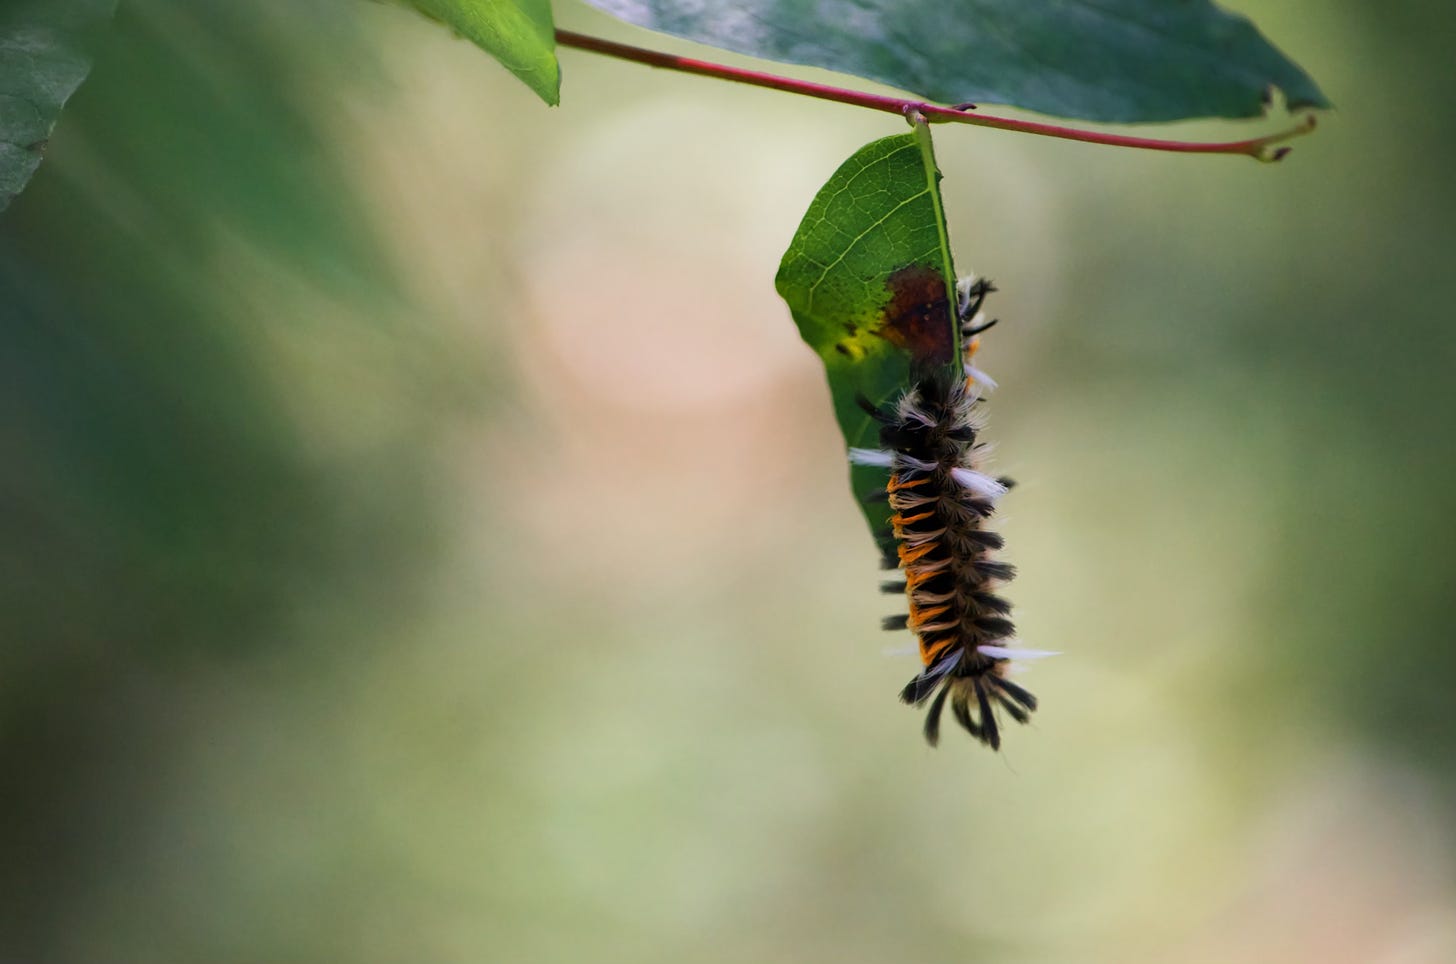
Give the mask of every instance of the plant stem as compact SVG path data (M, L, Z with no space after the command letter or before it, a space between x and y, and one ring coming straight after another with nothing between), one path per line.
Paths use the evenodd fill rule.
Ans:
M662 68L783 91L911 117L917 113L927 121L960 123L1111 146L1181 153L1241 154L1265 161L1277 161L1287 154L1290 148L1273 146L1315 129L1315 115L1308 115L1292 128L1258 138L1225 142L1202 142L1145 138L996 116L902 98L874 94L794 79L622 44L565 30L556 30L557 44Z

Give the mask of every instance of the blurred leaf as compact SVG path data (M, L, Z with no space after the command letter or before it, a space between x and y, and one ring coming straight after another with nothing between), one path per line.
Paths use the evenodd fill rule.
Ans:
M132 0L122 6L92 83L67 114L66 176L39 179L0 228L0 411L26 414L0 429L0 454L10 484L0 487L0 515L27 526L0 553L0 636L36 643L61 599L69 599L67 639L79 645L86 620L110 647L152 653L244 652L272 644L301 583L319 598L363 558L354 540L378 538L368 526L337 521L347 505L292 392L308 390L301 371L285 377L289 337L324 339L334 317L350 327L350 344L331 351L336 357L388 336L387 327L405 309L397 275L370 226L349 169L330 151L315 117L320 89L299 82L304 65L348 64L354 83L368 69L370 48L348 33L315 32L306 44L294 42L304 14L282 21L251 8L203 8L189 0ZM323 395L309 394L307 410L321 416Z
M1269 86L1283 89L1290 109L1330 106L1314 81L1270 44L1246 18L1221 10L1207 0L963 0L839 0L829 3L800 0L749 0L731 5L668 0L587 0L597 8L641 26L765 59L822 67L874 79L944 103L983 102L1007 104L1048 114L1108 122L1164 121L1193 117L1252 117L1262 114Z
M555 54L554 26L549 0L409 0L412 5L426 15L446 24L490 54L534 91L548 104L553 106L559 103L560 73Z
M200 885L209 845L189 850L189 892L246 924L219 926L167 891L168 861L156 844L172 838L178 752L207 728L197 694L214 677L242 681L250 666L269 666L270 686L285 686L284 660L303 660L312 686L326 685L328 653L359 658L373 628L406 612L434 535L429 430L438 411L416 401L430 333L398 319L416 317L359 188L353 151L329 137L328 110L376 69L377 46L349 18L354 0L224 5L182 0L130 0L122 5L85 90L67 109L55 175L35 179L0 225L0 569L0 812L0 960L338 960L350 953L284 952L242 901ZM172 947L125 948L128 918L167 930ZM393 426L346 442L338 426L378 420ZM111 892L136 903L118 911Z
M940 180L928 128L922 125L914 133L884 138L862 147L834 173L812 202L780 266L775 287L788 304L802 337L823 359L839 424L849 447L878 447L878 426L855 402L861 394L879 406L897 399L919 372L956 365L959 352L959 332L955 314L954 272L938 184ZM893 540L880 538L888 529L889 507L870 498L884 491L888 473L879 467L852 466L852 488L882 549L893 549Z
M0 10L0 212L20 193L41 162L47 140L64 105L88 74L92 62L86 51L88 35L111 18L116 0L27 0L7 3Z

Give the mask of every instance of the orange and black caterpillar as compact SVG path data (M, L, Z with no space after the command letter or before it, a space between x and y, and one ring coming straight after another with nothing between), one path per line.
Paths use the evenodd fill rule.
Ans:
M901 692L901 700L919 707L930 701L924 732L930 745L938 743L941 715L948 700L954 718L975 738L995 749L1000 747L998 708L1022 724L1037 707L1035 696L1006 678L1011 658L1024 652L1014 649L1010 604L998 594L999 587L1014 576L1014 568L991 557L1004 544L1000 535L984 528L997 500L1013 485L1010 479L987 476L978 468L985 445L978 441L980 385L990 381L968 364L978 334L992 323L976 325L977 311L992 286L981 280L961 287L961 313L966 349L965 376L938 371L923 377L887 411L861 397L860 404L880 425L879 449L850 449L851 461L890 469L886 495L891 511L893 554L887 554L884 567L904 570L904 580L883 583L884 592L907 594L910 613L885 618L884 628L915 631L924 668Z

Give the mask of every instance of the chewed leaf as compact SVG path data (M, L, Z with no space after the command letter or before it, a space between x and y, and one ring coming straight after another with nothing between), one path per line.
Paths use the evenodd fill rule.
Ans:
M116 0L29 0L5 3L0 13L0 211L23 189L40 164L45 145L65 103L86 77L92 64L87 52L90 35L109 22Z
M560 74L555 52L554 26L549 0L406 0L424 14L446 24L490 54L534 91L550 106L559 103Z
M954 270L949 247L929 130L921 124L914 133L883 138L860 149L836 171L814 199L782 261L776 282L806 343L819 354L825 365L838 421L849 448L872 449L878 446L878 424L858 402L862 398L881 408L894 402L917 373L940 368L954 371L959 357L959 330L955 316ZM887 505L874 497L883 492L889 473L883 466L860 464L852 466L852 485L881 548L893 550Z
M1221 9L1210 0L826 0L812 4L794 0L741 0L732 4L674 0L589 0L594 6L637 25L764 59L821 67L869 78L948 104L967 102L1005 104L1053 115L1108 122L1151 122L1197 117L1253 117L1262 114L1270 87L1282 90L1289 108L1330 106L1311 78L1263 37L1247 18Z

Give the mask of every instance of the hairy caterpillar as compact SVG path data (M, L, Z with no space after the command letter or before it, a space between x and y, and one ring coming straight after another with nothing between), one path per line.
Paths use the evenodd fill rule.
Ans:
M941 717L947 701L957 722L975 738L997 750L1000 744L999 710L1024 724L1038 705L1034 695L1006 678L1011 659L1049 654L1014 648L1010 604L997 593L1014 574L1014 568L991 557L1004 544L1000 535L985 528L997 501L1013 484L1009 478L994 478L980 470L986 443L977 440L981 425L977 403L993 382L970 363L980 334L996 322L982 322L980 308L994 286L982 279L967 279L958 285L960 322L964 355L961 376L938 371L922 377L889 408L880 408L861 395L858 403L879 425L879 449L850 448L850 461L889 469L885 497L890 505L895 554L886 556L885 568L903 570L904 579L883 583L884 592L907 594L909 613L885 618L885 629L912 629L917 636L924 669L902 690L901 701L920 707L930 702L923 733L932 746L938 743Z

